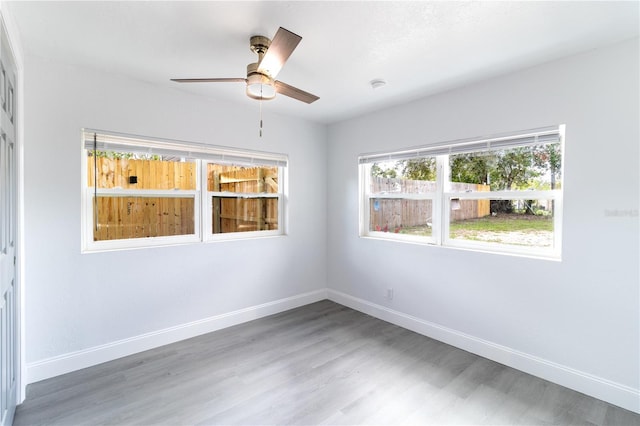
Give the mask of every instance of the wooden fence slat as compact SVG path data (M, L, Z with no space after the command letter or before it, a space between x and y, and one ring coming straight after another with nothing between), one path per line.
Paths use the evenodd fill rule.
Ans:
M168 172L173 174L173 187L176 189L185 189L181 186L183 185L182 180L182 165L187 163L181 162L174 162L174 166L171 168L173 169Z
M93 187L94 185L94 157L92 156L88 156L87 173L87 187Z
M170 162L164 161L161 162L162 168L162 178L161 183L163 183L166 187L162 189L174 189L175 187L174 173L169 173L169 168L168 163Z
M126 182L126 172L125 174L127 161L126 159L116 159L115 163L114 174L114 187L127 188L128 186L128 182Z
M135 162L135 163L133 175L137 177L137 183L132 187L137 188L143 188L142 183L143 178L144 179L144 162L139 160Z
M140 160L140 169L139 171L137 189L149 189L149 184L152 174L151 168L148 160Z

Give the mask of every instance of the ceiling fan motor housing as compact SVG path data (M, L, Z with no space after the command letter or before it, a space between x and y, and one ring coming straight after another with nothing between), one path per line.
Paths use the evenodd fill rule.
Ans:
M258 67L271 44L271 40L264 36L257 35L250 38L250 49L258 55L258 62L247 64L247 85L246 92L248 96L254 99L265 100L269 100L274 98L276 94L274 81L272 77L265 73L258 71Z
M258 63L260 61L270 46L272 40L267 37L258 35L250 37L250 50L259 55Z

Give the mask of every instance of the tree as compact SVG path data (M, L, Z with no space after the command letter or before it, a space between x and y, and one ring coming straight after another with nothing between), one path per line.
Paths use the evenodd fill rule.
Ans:
M371 168L371 176L373 177L390 178L396 178L397 176L397 172L395 169L391 168L384 169L380 167L378 163L374 163Z
M532 167L534 158L530 148L524 147L505 150L500 150L488 152L459 154L450 156L451 181L458 182L481 184L490 184L492 190L510 190L517 186L526 185L529 179L540 174Z
M491 168L490 169L489 158L485 155L480 155L469 153L450 156L450 177L452 182L457 182L479 184L488 184L488 179Z
M550 175L550 189L553 190L556 186L557 180L560 176L561 166L561 159L560 144L546 144L548 145L536 146L534 153L534 159L537 166L545 172L548 171Z
M562 162L561 161L561 157L560 144L556 143L557 144L549 144L537 147L535 154L536 165L546 171L548 169L550 176L550 189L554 190L556 187L557 180L560 176ZM551 205L551 215L555 215L555 200L552 200Z
M450 169L450 178L452 182L458 182L490 185L492 191L527 189L549 184L551 189L555 189L561 168L561 153L559 144L544 144L546 145L526 146L490 151L477 152L449 155ZM393 171L399 170L402 178L414 180L427 180L432 181L436 179L435 158L418 158L399 161ZM513 207L511 200L499 200L491 203L491 212L513 212ZM525 214L534 214L533 205L533 200L527 200L525 204ZM377 171L382 176L387 176L383 170ZM539 178L545 179L542 183Z
M436 171L435 158L429 157L425 158L421 158L399 161L397 166L402 168L402 174L403 178L413 180L435 181L436 177Z
M450 165L451 181L480 184L489 184L492 191L503 190L512 190L517 187L528 186L528 182L533 178L538 176L542 173L535 167L543 163L538 163L531 147L520 147L508 149L477 153L456 154L450 156ZM491 204L491 212L511 213L514 209L510 200L493 200ZM525 208L527 213L532 213L531 202Z
M160 160L163 158L161 156L156 154L138 153L130 152L108 151L100 151L88 150L87 153L89 157L93 157L95 152L96 159L97 158L122 159L133 159L156 160Z
M512 190L516 186L526 186L531 179L541 174L534 168L534 158L533 151L528 147L522 147L506 150L501 150L496 152L497 158L496 167L493 172L495 179L500 184L498 190ZM525 200L524 205L524 214L534 214L533 205L533 200ZM501 205L497 207L507 207ZM512 210L512 205L509 209Z
M502 150L496 151L496 163L491 173L492 186L497 190L512 190L516 186L521 186L526 185L529 179L541 175L534 167L534 158L532 150L527 147L520 147L507 150Z

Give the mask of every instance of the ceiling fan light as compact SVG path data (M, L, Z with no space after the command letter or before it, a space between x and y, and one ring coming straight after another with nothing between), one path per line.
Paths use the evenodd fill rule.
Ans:
M253 84L247 84L247 89L246 91L248 96L254 99L270 100L274 98L276 94L275 87L269 84L255 83Z
M249 75L247 79L247 85L246 92L248 96L254 99L263 100L269 100L274 98L276 94L276 90L274 85L273 80L266 76L258 73L254 73L256 74Z

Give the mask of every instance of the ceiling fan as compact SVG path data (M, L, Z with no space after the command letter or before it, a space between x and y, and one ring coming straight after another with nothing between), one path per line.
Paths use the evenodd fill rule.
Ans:
M221 82L246 82L246 94L253 99L262 100L269 100L274 98L277 93L296 99L309 104L319 99L319 97L275 79L277 75L302 38L280 26L272 40L264 36L257 35L250 38L250 49L258 55L258 62L247 64L247 78L205 78L171 79L171 81L182 83Z

